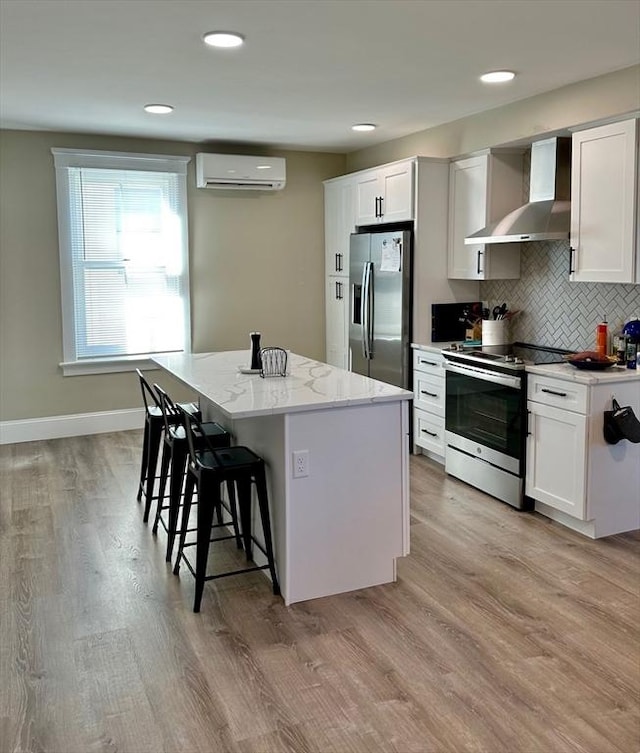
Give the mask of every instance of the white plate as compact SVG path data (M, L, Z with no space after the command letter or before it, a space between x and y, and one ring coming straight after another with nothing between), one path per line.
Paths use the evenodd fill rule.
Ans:
M253 369L246 367L238 366L238 369L239 373L244 374L258 374L260 373L260 369Z

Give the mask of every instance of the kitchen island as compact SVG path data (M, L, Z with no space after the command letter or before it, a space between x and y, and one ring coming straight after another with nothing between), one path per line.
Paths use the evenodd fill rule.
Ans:
M411 392L295 354L289 354L287 376L263 378L258 374L241 374L249 362L249 351L229 351L213 353L156 356L154 362L199 394L204 418L217 421L232 433L235 443L248 446L266 460L275 555L282 595L287 604L376 585L396 580L396 559L409 553L409 437L408 402L413 396Z

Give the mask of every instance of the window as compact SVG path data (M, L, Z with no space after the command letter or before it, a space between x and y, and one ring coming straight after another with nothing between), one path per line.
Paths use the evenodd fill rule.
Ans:
M190 335L186 190L186 171L189 157L52 149L56 169L63 319L63 370L65 374L94 373L135 368L153 354L189 350Z

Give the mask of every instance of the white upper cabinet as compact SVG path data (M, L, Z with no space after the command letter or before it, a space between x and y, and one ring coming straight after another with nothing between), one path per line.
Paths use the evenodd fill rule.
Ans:
M636 227L638 212L637 175L638 171L638 128L636 120L628 120L575 133L572 137L571 258L570 280L576 281L623 283L640 283L639 244Z
M324 183L325 212L325 310L326 340L326 361L332 366L349 369L348 330L348 307L349 291L348 287L350 235L354 230L354 190L355 184L351 176L328 181Z
M414 216L414 160L405 160L358 173L355 177L355 224L360 225L369 225L412 220Z
M355 230L354 213L354 181L349 177L331 180L324 183L325 220L325 275L332 275L349 276L349 254L350 234Z
M448 277L454 279L488 280L493 279L516 279L520 277L520 244L514 243L493 245L481 243L465 246L464 238L484 227L490 222L499 219L523 204L522 153L489 153L455 161L450 164L449 206Z

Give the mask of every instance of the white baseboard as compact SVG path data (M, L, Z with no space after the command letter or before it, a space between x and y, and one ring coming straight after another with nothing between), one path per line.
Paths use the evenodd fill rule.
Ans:
M144 428L144 408L58 416L0 422L0 444L7 444L110 432Z

